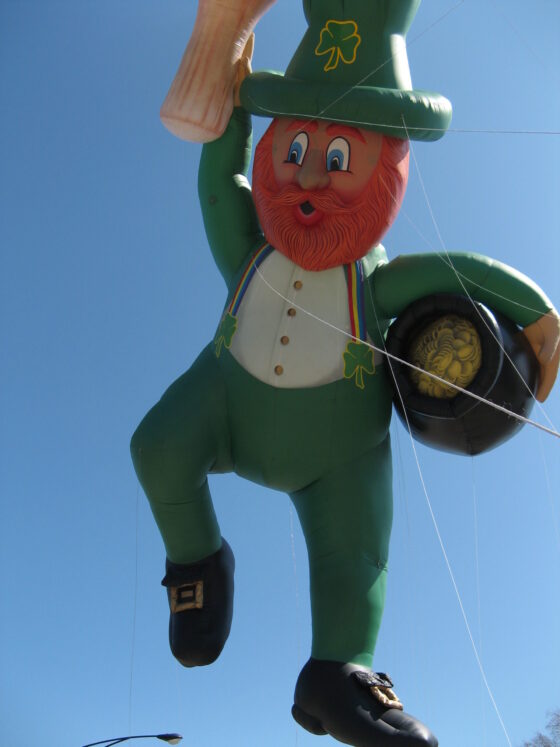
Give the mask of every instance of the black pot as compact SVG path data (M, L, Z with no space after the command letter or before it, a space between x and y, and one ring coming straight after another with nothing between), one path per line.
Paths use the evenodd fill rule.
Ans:
M531 411L538 382L538 363L527 340L517 325L502 315L466 297L447 294L438 294L426 297L410 305L390 326L386 342L386 351L406 361L411 343L426 326L444 315L453 314L468 319L476 328L481 342L482 362L480 370L466 390L526 417ZM393 370L394 404L400 418L416 439L425 444L442 450L461 454L474 455L490 450L512 437L524 424L519 420L463 393L451 399L441 399L421 394L410 379L410 368L390 359L387 365Z

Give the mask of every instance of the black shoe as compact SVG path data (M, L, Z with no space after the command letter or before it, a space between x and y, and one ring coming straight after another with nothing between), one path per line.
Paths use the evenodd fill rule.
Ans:
M402 706L391 689L392 684L387 675L375 674L365 667L332 661L310 659L301 672L296 685L292 715L302 727L314 734L320 735L329 734L337 740L355 747L437 747L438 741L426 726L402 710Z
M161 584L167 587L168 600L170 608L169 635L170 648L175 658L186 667L203 666L214 662L220 654L229 635L232 622L235 560L229 544L222 537L222 547L214 554L192 564L182 565L166 560L166 574Z

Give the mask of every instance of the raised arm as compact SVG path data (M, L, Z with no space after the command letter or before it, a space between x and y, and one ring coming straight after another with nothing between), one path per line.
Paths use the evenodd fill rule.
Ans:
M247 177L251 155L252 136L250 115L240 107L239 88L243 80L251 71L251 61L254 44L254 34L251 34L237 63L233 94L235 107L224 134L219 138L203 146L199 172L198 186L200 202L207 236L215 261L228 287L247 255L262 239Z
M449 255L423 254L398 257L387 264L380 265L373 274L371 282L378 313L386 318L398 316L410 303L422 297L435 293L455 293L469 296L500 312L521 326L541 366L541 374L537 398L542 401L548 396L557 374L560 357L560 318L552 303L538 286L526 276L505 264L480 255L468 253L450 253Z
M226 130L220 138L203 146L199 170L198 186L199 196L207 238L216 263L228 286L245 258L261 237L247 176L251 153L251 126L250 117L242 108L235 108Z

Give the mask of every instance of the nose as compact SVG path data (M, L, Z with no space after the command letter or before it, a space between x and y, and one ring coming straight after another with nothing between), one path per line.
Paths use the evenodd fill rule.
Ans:
M300 187L305 190L320 189L327 187L331 181L326 167L324 154L321 149L312 149L307 153L302 165L297 174L297 181Z

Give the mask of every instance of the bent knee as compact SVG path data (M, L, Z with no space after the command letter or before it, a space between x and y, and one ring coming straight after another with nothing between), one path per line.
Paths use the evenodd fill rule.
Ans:
M185 443L185 429L178 423L168 417L168 413L162 410L158 402L145 416L136 429L131 439L130 448L132 459L138 478L149 498L154 491L171 481L175 481L182 479L180 474L186 466L184 456L188 449Z
M161 503L183 501L204 483L215 457L212 445L207 443L190 420L180 421L174 417L167 418L168 413L160 411L157 404L143 419L132 436L130 447L132 459L137 476L150 501L155 500Z
M133 433L130 443L130 449L132 460L137 471L140 464L144 457L154 451L157 447L157 442L162 440L157 437L153 422L154 418L151 417L152 411L150 411L142 420Z
M148 488L152 481L154 470L156 466L155 462L161 461L162 439L158 436L157 431L154 427L153 419L150 412L145 416L136 429L131 439L130 446L130 450L133 463L138 478L146 491L149 492Z

